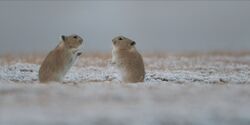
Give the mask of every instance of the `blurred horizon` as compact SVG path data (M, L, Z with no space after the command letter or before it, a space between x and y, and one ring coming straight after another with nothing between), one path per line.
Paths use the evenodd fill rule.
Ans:
M77 34L83 37L86 41L84 48L85 52L111 52L111 39L118 35L123 35L137 42L136 48L141 52L199 52L222 51L250 51L250 1L168 1L58 1L54 1L0 1L0 54L5 53L26 53L39 52L46 53L51 50L59 43L61 35Z

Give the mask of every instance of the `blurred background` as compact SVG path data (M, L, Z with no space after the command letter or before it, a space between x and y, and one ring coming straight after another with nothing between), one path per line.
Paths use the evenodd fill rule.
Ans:
M172 52L197 52L220 51L250 51L250 1L207 1L203 0L189 1L56 1L17 1L0 1L0 54L7 53L16 53L39 52L46 53L57 45L60 40L61 35L77 34L81 36L86 40L85 51L90 52L111 52L111 39L118 35L123 35L136 41L138 49L143 52L157 52L161 51Z

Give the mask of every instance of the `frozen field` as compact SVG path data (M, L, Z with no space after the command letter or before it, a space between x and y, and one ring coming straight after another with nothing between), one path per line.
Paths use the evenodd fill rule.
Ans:
M43 56L22 56L18 57L12 56L1 56L0 61L0 125L41 125L49 124L64 125L71 124L94 125L250 125L250 54L246 53L244 54L211 54L175 55L151 54L144 56L144 60L146 68L146 77L144 83L132 84L124 84L120 83L119 76L114 68L108 65L110 59L109 55L102 54L83 55L74 67L70 71L67 75L63 83L39 84L38 79L38 70Z

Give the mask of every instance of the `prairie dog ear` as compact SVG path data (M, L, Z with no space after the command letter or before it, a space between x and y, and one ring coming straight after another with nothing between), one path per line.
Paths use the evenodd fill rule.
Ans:
M66 40L66 36L62 35L61 37L64 42Z
M135 43L137 42L133 41L131 42L131 46L133 46L137 44Z

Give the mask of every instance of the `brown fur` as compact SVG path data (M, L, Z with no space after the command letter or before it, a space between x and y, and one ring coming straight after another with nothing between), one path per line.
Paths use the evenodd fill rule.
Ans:
M135 46L135 42L123 36L117 36L119 37L115 37L112 41L113 41L112 60L112 64L113 64L120 70L123 82L128 83L144 82L145 73L144 64L142 57L136 49Z
M61 41L57 47L49 53L41 65L39 72L39 78L40 82L45 83L53 81L61 82L68 71L74 63L80 52L79 48L82 44L83 43L83 39L79 36L75 35L72 35L68 36L62 36L63 41Z

